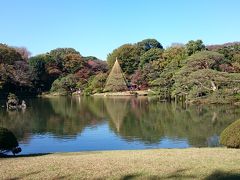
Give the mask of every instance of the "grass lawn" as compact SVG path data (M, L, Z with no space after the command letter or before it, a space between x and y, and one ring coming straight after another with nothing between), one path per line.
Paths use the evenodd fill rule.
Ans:
M113 151L90 152L68 153L56 153L56 154L20 156L15 158L10 157L0 158L0 179L121 179L125 180L130 179L240 179L240 150L235 149L217 148L191 148L187 149L167 149L147 150Z

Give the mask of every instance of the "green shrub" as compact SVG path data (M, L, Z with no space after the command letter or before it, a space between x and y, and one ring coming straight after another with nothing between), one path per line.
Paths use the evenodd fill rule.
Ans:
M220 138L220 144L221 144L230 148L240 148L240 119L234 122L230 125L221 133Z
M53 83L51 88L51 92L57 92L63 95L71 94L71 93L75 91L77 83L77 79L76 78L73 74L69 74L69 75L56 79Z
M18 147L18 142L15 136L12 132L5 128L1 127L0 128L0 152L3 151L11 151L15 148Z

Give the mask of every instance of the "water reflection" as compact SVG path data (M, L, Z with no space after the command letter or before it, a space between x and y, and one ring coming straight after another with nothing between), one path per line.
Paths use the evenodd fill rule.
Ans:
M232 122L240 117L240 109L229 105L219 106L212 105L210 106L197 106L183 107L180 105L165 103L160 103L157 99L144 97L137 98L125 97L120 97L116 98L110 97L106 98L94 97L57 97L46 99L33 99L28 101L29 107L26 111L16 112L8 112L1 108L0 111L0 123L2 127L6 127L12 131L22 143L28 144L33 136L37 134L44 136L49 137L49 133L53 138L64 139L76 139L83 134L86 129L90 128L101 128L105 123L108 127L108 131L104 129L101 133L105 138L113 134L117 137L108 144L116 144L112 141L124 141L131 145L132 142L140 142L144 144L148 147L155 144L164 143L164 139L170 139L176 143L186 139L189 146L193 146L197 147L204 146L218 146L218 137L221 131ZM120 146L115 149L122 149Z
M119 135L129 140L133 140L136 138L147 143L158 143L162 138L166 137L174 139L187 139L190 146L211 146L218 145L218 136L223 129L236 119L240 117L240 110L230 106L193 106L186 108L174 104L164 103L160 103L155 99L150 100L145 98L141 99L133 99L125 100L124 103L119 100L117 104L115 99L105 99L106 103L105 103L109 113L111 114L115 111L115 117L110 116L110 127ZM119 110L112 110L111 105ZM119 118L117 111L122 114Z

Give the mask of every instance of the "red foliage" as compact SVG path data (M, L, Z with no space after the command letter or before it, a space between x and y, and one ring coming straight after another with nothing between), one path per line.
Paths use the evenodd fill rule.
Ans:
M23 60L27 61L31 54L27 49L28 48L22 47L14 47L15 50L20 54L23 59Z
M46 69L47 72L50 76L58 78L56 77L59 77L62 73L62 71L58 68L60 67L54 66L47 66Z
M215 45L209 45L205 47L210 51L215 51L222 48L231 46L238 45L240 44L240 42L230 42L228 43L223 44L217 45L219 44Z
M219 67L221 71L231 73L237 72L237 68L236 70L232 65L228 64L221 64Z
M98 74L100 72L105 72L103 73L107 72L108 69L107 64L105 61L95 60L91 60L91 59L87 61L87 66L95 73L93 74Z
M141 70L136 70L134 74L131 77L131 84L132 88L139 90L143 90L148 88L148 83L146 79L146 77Z
M87 80L92 74L91 70L89 68L85 67L81 69L75 73L75 76L80 79L86 79Z

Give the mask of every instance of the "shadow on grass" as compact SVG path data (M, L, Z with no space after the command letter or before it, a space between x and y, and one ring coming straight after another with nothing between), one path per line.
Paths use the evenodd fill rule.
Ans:
M217 170L218 171L213 172L211 175L204 179L207 180L230 180L228 179L235 180L239 180L240 178L240 172L238 173L234 173L221 171Z
M71 152L57 153L52 153L58 155L66 156L79 155L77 156L84 155L99 154L100 154L104 153L100 151L81 151L77 152Z
M8 180L14 180L23 179L29 176L38 174L42 171L34 171L36 172L32 172L25 174L24 174L18 177L9 178Z
M27 157L31 157L42 156L51 154L53 153L39 153L35 154L31 154L19 155L14 155L16 156L12 155L0 154L0 158L14 158Z
M30 178L29 176L36 175L42 172L40 171L34 171L36 172L32 172L25 174L24 174L18 177L9 178L8 180L18 180L28 178ZM55 180L54 179L60 180L61 179L66 179L66 176L57 176L51 179ZM35 177L33 178L31 179L37 179L39 178Z
M197 177L192 175L188 175L184 174L184 173L189 170L187 169L179 169L174 172L169 174L170 175L165 176L151 175L146 175L146 176L142 174L138 173L134 174L128 174L120 178L122 180L129 180L141 178L153 180L164 179L196 179Z
M80 152L71 152L57 153L59 152L53 153L38 153L32 154L14 155L16 156L12 155L9 155L1 153L0 154L0 158L12 158L27 157L43 156L46 155L53 154L61 156L66 156L79 155L77 156L82 155L87 155L96 154L100 154L103 152L99 151L82 151Z
M185 172L189 170L190 169L179 169L169 175L165 177L161 178L164 179L172 179L179 178L190 179L194 179L197 177L193 175L188 175L184 174Z
M120 180L129 180L134 179L142 176L140 175L142 174L136 174L138 173L134 174L128 174L120 178Z

